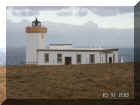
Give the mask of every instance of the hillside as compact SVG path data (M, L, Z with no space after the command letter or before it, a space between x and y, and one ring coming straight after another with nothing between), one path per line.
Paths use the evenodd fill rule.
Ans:
M126 98L133 98L133 88L134 90L133 83L133 65L132 63L128 63L126 64L111 64L81 65L57 66L8 66L7 69L7 98L16 98L20 99L27 98L34 99L38 98L49 99L102 99L103 97L103 93L107 93L116 92L117 96L116 98L119 98L118 95L121 92L128 92L130 96ZM112 98L110 95L108 98Z
M5 88L6 90L5 86L6 87L5 81L6 83L5 75L5 71L4 67L0 67L0 105L1 103L5 98L6 95L5 90L6 92Z

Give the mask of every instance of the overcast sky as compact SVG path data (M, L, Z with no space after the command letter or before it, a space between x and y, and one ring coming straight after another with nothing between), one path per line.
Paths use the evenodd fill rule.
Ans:
M67 7L69 6L64 7L60 6L34 7L29 7L25 6L27 7L7 7L7 46L10 47L22 47L26 45L26 37L25 28L26 26L30 26L32 21L37 17L41 22L42 20L42 24L48 28L47 39L46 43L47 42L48 44L53 43L71 43L75 46L80 46L80 47L84 46L95 47L133 47L134 43L134 16L133 7L79 7Z

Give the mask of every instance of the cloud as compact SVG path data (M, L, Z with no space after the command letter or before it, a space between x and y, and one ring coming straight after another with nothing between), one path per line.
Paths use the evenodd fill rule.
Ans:
M130 6L75 6L75 8L80 8L79 11L81 13L87 14L87 9L88 9L94 13L101 16L112 16L120 14L129 13L134 11L134 7ZM11 7L15 10L21 10L25 11L23 10L28 9L30 11L37 11L35 12L44 11L56 11L60 10L64 9L62 10L68 9L73 7L65 6L13 6L15 7ZM11 8L10 6L7 8Z
M12 11L12 14L16 16L30 16L39 15L39 11L33 11L29 9L23 9L25 10L20 11L22 10L18 10Z
M28 9L34 11L51 11L49 10L53 11L62 10L60 9L68 8L68 6L10 6L7 8L12 8L16 10L21 10Z
M88 9L84 8L80 8L79 10L79 14L78 12L79 16L87 16L88 14Z
M64 8L56 14L59 16L79 16L80 17L89 15L88 14L88 9L86 8L72 7L68 7L70 8Z
M91 20L94 24L95 23L99 26L97 27L106 28L119 28L121 29L134 28L133 24L134 24L133 20L134 16L133 17L133 12L131 11L132 7L92 7L83 7L85 6L80 7L76 6L77 7L57 7L53 6L41 7L32 6L34 7L9 7L7 10L7 20L9 20L16 23L19 23L25 20L29 22L33 21L35 17L39 17L44 23L48 21L56 23L61 23L75 25L83 25Z
M74 46L75 47L79 46L84 47L82 46L90 47L88 46L97 47L101 46L104 47L133 47L134 39L133 29L116 29L112 28L108 29L104 28L100 28L96 23L94 23L91 21L81 26L78 26L69 24L59 23L55 23L48 21L47 27L48 29L46 42L49 44L52 43L72 43ZM27 22L17 23L16 24L9 21L7 23L7 47L21 47L26 46L26 40L27 36L25 32L25 27L32 23ZM14 24L14 28L13 26Z
M133 12L134 8L130 6L97 6L91 7L93 6L89 6L87 7L80 7L83 8L87 8L95 14L101 16L116 16L120 14L124 14Z
M29 23L22 21L22 25L21 23L12 23L11 21L7 21L6 28L6 47L15 47L24 46L27 44L25 43L26 39L25 28L28 23L29 25Z
M60 11L62 12L57 12L56 15L61 16L72 16L73 14L74 13L70 10L63 9L63 10Z

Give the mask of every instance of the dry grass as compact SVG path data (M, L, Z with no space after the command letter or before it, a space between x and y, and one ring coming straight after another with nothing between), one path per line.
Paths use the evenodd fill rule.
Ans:
M58 66L11 66L7 67L7 98L17 98L21 99L26 98L31 98L37 99L35 98L52 99L101 99L104 92L109 92L107 93L116 92L116 93L123 92L129 92L131 96L127 98L133 98L134 92L134 86L133 81L134 83L134 78L133 74L134 68L132 63L127 63L129 64L107 64L85 65L80 65Z
M5 68L4 67L0 67L0 105L2 102L2 100L3 102L6 96L6 77L5 73L6 75Z

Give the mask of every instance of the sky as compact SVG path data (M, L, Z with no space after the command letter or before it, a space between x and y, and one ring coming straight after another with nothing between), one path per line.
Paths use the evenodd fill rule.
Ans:
M27 26L31 26L31 22L37 17L42 23L42 25L47 27L48 29L47 37L46 42L47 44L54 43L71 43L75 46L82 47L86 46L91 47L125 47L130 48L128 47L133 47L134 43L134 16L133 7L128 6L120 6L114 7L108 6L104 7L102 6L98 7L94 6L44 6L15 6L17 7L9 6L11 7L7 7L7 21L6 25L7 44L8 47L25 47L26 45L26 39L27 37L25 31L25 27Z

